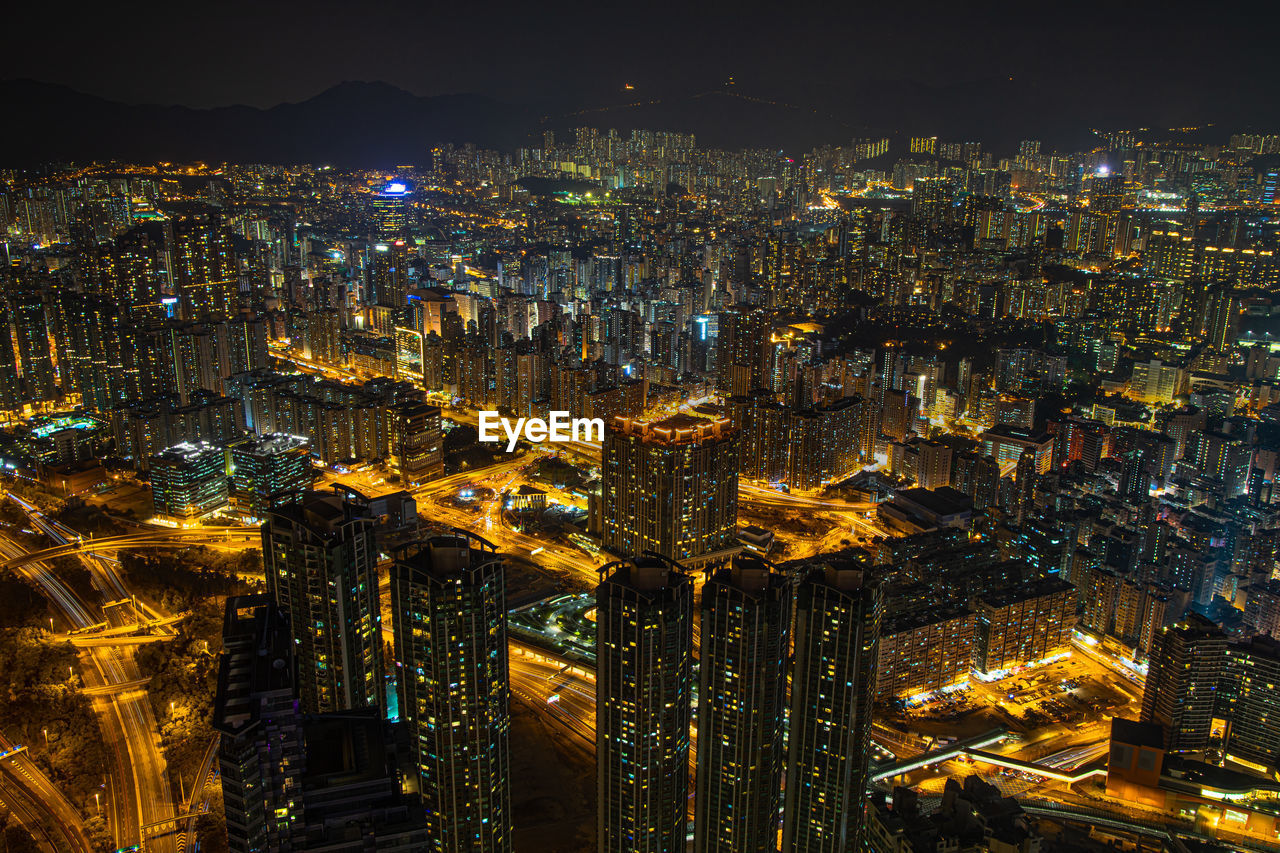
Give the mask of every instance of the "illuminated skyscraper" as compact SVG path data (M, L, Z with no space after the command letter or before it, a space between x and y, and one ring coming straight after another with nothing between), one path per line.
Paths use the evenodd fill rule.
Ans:
M695 852L758 853L776 850L784 750L784 726L792 589L785 576L759 557L740 553L729 565L719 567L703 587L700 655L697 771L695 791Z
M910 153L914 154L918 153L935 154L937 150L938 137L934 136L926 137L911 137L909 144Z
M366 303L376 305L399 310L407 308L408 276L408 251L403 240L389 243L380 242L374 245L368 270L369 274Z
M1143 695L1141 721L1159 723L1164 727L1166 748L1172 751L1192 751L1202 749L1208 745L1227 640L1221 630L1205 617L1192 613L1181 623L1163 628L1156 635L1148 663L1149 668Z
M441 416L439 407L411 401L390 412L390 438L391 452L389 463L399 474L403 483L416 485L443 475Z
M99 295L74 291L62 291L57 294L56 311L56 339L58 343L59 369L65 388L80 394L84 407L101 412L109 412L116 406L137 397L136 381L131 388L123 360L122 343L124 339L121 326L128 321L120 305Z
M952 212L954 193L954 186L950 180L942 177L922 177L915 180L913 189L911 210L912 215L926 222L935 223L947 221Z
M742 305L733 310L719 314L717 320L717 335L715 339L717 385L724 394L745 395L758 388L768 387L767 371L769 359L771 324L769 315L760 309Z
M285 618L267 596L234 597L228 601L223 632L224 646L214 710L214 726L220 735L218 753L229 848L236 853L275 853L279 851L325 851L329 853L362 853L369 850L408 853L429 849L424 817L416 796L402 791L395 734L376 709L303 716L298 708L294 644Z
M171 222L168 244L169 270L174 291L179 300L183 316L188 319L200 319L229 316L237 309L239 280L230 232L214 214L184 218Z
M1260 196L1260 201L1264 204L1273 204L1280 203L1280 170L1274 169L1270 169L1265 175Z
M845 853L860 850L870 747L869 740L882 605L881 586L869 577L868 566L838 553L809 568L797 590L787 769L781 849L819 853Z
M384 240L394 240L404 236L407 228L409 207L411 192L406 183L394 180L372 194L370 202L377 237Z
M679 415L653 422L616 418L607 423L603 445L602 521L604 546L617 555L640 555L649 550L690 566L727 557L736 549L738 435L727 420L711 420Z
M1224 351L1235 344L1243 303L1240 295L1228 285L1217 285L1211 293L1211 299L1206 317L1208 343L1218 349Z
M233 597L227 601L222 636L223 646L212 725L219 734L218 758L229 849L235 853L258 853L285 848L301 812L302 732L296 693L297 672L287 619L266 596Z
M1256 636L1247 641L1227 645L1221 682L1224 694L1219 697L1217 716L1228 721L1223 750L1229 759L1259 765L1263 772L1274 773L1280 765L1280 692L1275 688L1280 682L1280 640L1266 636Z
M448 853L507 851L513 849L508 738L510 726L504 567L502 557L482 538L460 531L458 536L434 537L397 553L391 572L394 646L399 665L398 688L400 716L409 724L420 790L426 809L432 850Z
M344 494L305 493L298 502L274 509L263 526L263 552L267 589L281 609L289 616L301 675L298 689L304 711L312 713L385 706L381 625L374 526L366 500L351 490Z
M16 354L9 328L12 313L3 299L0 299L0 411L14 411L20 409L24 400L20 383Z
M132 229L114 240L83 249L78 256L77 280L84 291L109 299L122 307L132 319L139 321L161 321L168 314L164 302L170 285L163 246L163 232L159 225L153 224Z
M1091 181L1090 187L1090 210L1096 213L1115 213L1120 211L1123 205L1125 189L1125 178L1121 175L1110 175L1101 170Z
M650 555L602 567L603 578L597 590L597 640L596 727L597 749L597 849L602 853L670 853L684 849L686 841L692 685L693 580L678 564Z
M43 402L57 400L58 390L56 373L50 342L50 329L45 305L50 283L27 271L18 271L6 289L10 316L17 346L16 350L20 367L22 399L27 402Z
M194 522L226 506L229 499L224 450L202 441L194 443L184 442L161 451L150 460L152 495L156 515L173 522L184 524Z
M1041 660L1070 645L1071 632L1075 622L1075 591L1071 584L1057 577L1044 577L1006 588L984 592L975 599L974 668L981 672L994 672Z

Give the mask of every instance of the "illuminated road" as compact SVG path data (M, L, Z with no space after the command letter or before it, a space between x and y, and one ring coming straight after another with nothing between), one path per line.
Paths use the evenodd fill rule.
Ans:
M91 853L92 846L84 830L81 815L34 763L25 749L17 749L8 741L0 736L0 805L12 812L43 848L51 853Z
M258 541L261 537L260 529L255 527L208 527L204 528L176 529L162 528L148 532L76 541L33 552L23 551L0 562L0 569L11 569L60 556L98 555L116 552L122 549L176 547L188 547L192 545L215 545L219 539L224 542L242 541ZM115 583L109 583L109 589ZM129 597L126 592L122 597Z
M143 826L173 821L175 806L167 765L160 749L157 723L147 693L129 688L145 680L137 666L131 649L98 646L87 649L93 666L81 668L85 684L95 694L94 706L104 724L102 734L113 756L109 802L108 826L120 848L145 842L144 850L165 853L177 852L177 839L171 834L157 833L155 838L143 839ZM123 581L108 561L89 557L91 552L146 545L150 540L169 545L183 533L198 532L173 530L71 542L31 554L7 537L0 539L0 556L7 558L2 565L16 568L31 578L60 610L74 629L87 629L101 624L85 604L39 559L39 555L79 554L85 560L105 600L131 599ZM11 495L39 528L58 543L80 534L46 519L33 506ZM104 612L109 628L121 629L137 622L131 607L107 607Z
M512 693L545 712L548 718L564 728L573 736L594 749L596 740L595 721L596 684L594 670L584 665L563 660L517 641L509 641L508 667ZM691 775L696 767L697 735L696 709L690 731L689 763Z
M595 677L593 671L580 665L571 664L519 643L512 641L509 645L509 673L512 693L544 712L549 719L566 729L568 733L593 749L595 744Z
M596 567L604 562L603 558L594 557L577 548L517 531L508 526L501 504L501 492L511 486L538 457L536 453L519 453L494 464L433 481L413 491L419 502L419 511L435 522L472 531L491 541L507 555L520 558L594 584L598 579ZM476 509L453 505L448 499L466 487L486 488L495 491L495 499L481 503Z
M1121 677L1124 681L1110 682L1111 685L1129 697L1132 702L1141 702L1146 676L1117 659L1103 649L1083 641L1079 634L1072 637L1073 648L1081 652L1087 657Z
M864 513L874 511L877 505L869 502L851 502L809 497L791 494L740 480L739 485L740 501L782 509L813 509L826 511Z
M140 842L141 798L137 788L131 752L128 745L126 720L134 715L121 704L136 705L136 701L116 700L95 700L94 707L99 714L104 738L115 760L109 776L112 783L108 804L108 825L119 846L126 846ZM42 563L23 561L19 570L37 586L73 627L86 628L97 622L85 604ZM82 666L82 674L87 686L104 686L113 682L137 681L137 678L126 678L114 652L108 649L98 649L90 652L92 666ZM15 559L26 554L21 546L6 537L0 537L0 556Z

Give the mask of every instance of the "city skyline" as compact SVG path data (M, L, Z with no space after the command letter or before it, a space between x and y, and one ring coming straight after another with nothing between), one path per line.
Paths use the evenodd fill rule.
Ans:
M186 12L17 10L14 45L0 62L0 97L15 129L0 144L0 573L0 853L909 853L942 849L974 853L1269 853L1280 845L1280 145L1268 51L1275 16L1189 6L814 9L321 5Z

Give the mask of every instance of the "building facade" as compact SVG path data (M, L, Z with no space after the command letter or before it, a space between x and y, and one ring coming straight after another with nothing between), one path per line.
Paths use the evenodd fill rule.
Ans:
M691 706L694 686L692 644L694 579L673 562L649 556L615 563L602 569L603 578L597 590L597 669L596 692L597 784L597 849L602 853L661 853L684 849L687 823Z
M504 564L492 545L472 534L431 538L397 551L391 570L394 648L400 668L398 683L400 715L409 724L419 787L426 810L432 849L454 853L512 850L512 823L508 740L510 727Z
M754 555L738 554L729 565L718 567L703 587L699 679L698 747L695 792L695 850L699 853L765 853L776 849L784 751L784 727L792 597L792 588L785 575Z
M377 566L378 556L374 526L366 499L352 492L331 494L307 492L296 502L272 510L262 528L264 565L268 592L290 619L300 676L299 692L303 709L310 713L386 706Z
M835 554L824 563L810 567L797 588L788 754L781 849L823 853L840 853L861 849L878 642L883 608L881 588L862 564Z
M728 557L736 550L738 436L726 420L714 421L680 415L651 423L620 418L607 423L603 446L603 542L606 549L618 555L638 555L650 551L691 566Z

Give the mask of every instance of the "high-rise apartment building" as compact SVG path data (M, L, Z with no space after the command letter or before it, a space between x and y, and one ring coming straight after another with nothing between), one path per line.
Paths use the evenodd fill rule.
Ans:
M513 848L508 741L510 725L504 563L492 545L476 536L459 531L459 535L434 537L397 551L391 570L394 647L399 668L398 685L400 717L408 723L419 787L426 810L431 849L448 853L509 851Z
M766 376L771 328L770 318L764 311L743 305L733 311L721 313L718 318L718 332L716 340L716 384L725 394L744 395L755 389L767 386Z
M239 278L230 231L217 215L200 215L174 220L169 225L168 244L169 274L184 317L188 319L200 319L229 316L237 309Z
M53 325L60 373L66 390L79 394L84 407L105 413L137 395L136 382L131 385L124 361L122 324L127 322L123 315L124 307L96 294L64 290L58 293L56 301L50 305L54 319Z
M1125 179L1122 175L1100 172L1091 179L1090 186L1090 210L1096 213L1106 214L1119 212L1123 208L1125 191Z
M1171 751L1193 751L1203 749L1208 745L1214 715L1227 640L1223 633L1213 622L1193 612L1183 622L1162 628L1156 635L1148 664L1149 669L1144 688L1141 721L1158 723L1164 727L1165 747Z
M974 615L965 605L943 605L899 614L884 621L879 642L876 689L877 701L886 703L958 684L968 679L973 660Z
M22 399L26 402L54 401L58 396L58 377L50 343L51 331L45 303L49 284L29 272L19 270L5 288L18 361L18 371L21 377Z
M935 136L926 137L922 136L918 137L910 137L909 147L910 153L914 154L918 153L931 154L935 154L937 150L938 138Z
M604 547L617 555L635 556L651 551L690 566L726 558L736 551L738 434L726 420L709 420L680 414L654 422L616 418L607 423L603 445L602 521Z
M746 479L775 483L786 483L791 489L810 490L851 475L861 467L864 458L861 434L869 418L866 401L858 397L844 397L833 403L809 408L787 408L777 403L775 394L764 389L757 389L748 394L730 397L726 402L726 413L739 437L739 471Z
M307 491L297 502L273 509L263 527L263 553L267 591L290 619L300 674L299 693L304 711L311 713L385 706L381 619L376 567L378 556L373 519L369 515L367 500L352 491L336 490L334 494Z
M223 646L212 725L219 735L218 757L229 848L234 853L257 853L279 849L287 842L300 810L299 776L302 769L301 717L296 700L296 669L288 621L267 595L233 597L227 601L223 629Z
M905 442L894 442L890 447L890 471L895 475L905 477L913 481L918 487L931 490L950 484L953 450L946 445L918 438L913 438Z
M1249 765L1273 775L1280 766L1280 683L1280 640L1265 636L1257 636L1247 641L1228 644L1225 651L1216 716L1226 720L1227 727L1224 739L1224 753L1228 759Z
M130 318L139 321L161 321L168 315L163 301L170 285L163 245L163 231L156 222L129 230L111 241L84 248L78 256L77 278L84 292L108 299L119 305Z
M1075 590L1071 584L1057 577L1047 576L1025 583L986 593L978 597L975 608L974 668L981 672L994 672L1041 660L1069 646L1071 633L1075 623Z
M870 744L869 740L883 599L880 585L870 576L870 567L843 554L835 554L808 568L796 591L794 647L789 723L790 727L783 818L782 849L821 853L842 853L861 849Z
M294 644L286 618L265 595L229 599L223 631L224 646L214 710L214 726L220 736L218 753L229 848L236 853L283 853L287 851L324 851L328 853L417 853L429 847L426 825L416 794L402 790L396 733L377 708L303 716L298 706Z
M367 304L380 306L398 311L407 308L407 296L409 283L408 250L403 240L390 243L377 243L372 248L372 254L368 268L368 282L365 300Z
M417 485L443 475L443 464L441 416L439 407L415 401L403 404L388 413L389 427L390 465L407 485Z
M785 575L758 557L740 553L727 565L718 567L703 586L700 655L697 771L695 789L695 850L699 853L763 853L776 849L783 763L786 684L793 588Z
M686 844L691 710L693 687L692 629L694 600L693 579L676 563L654 556L643 556L602 567L603 578L597 590L597 636L596 727L597 749L597 849L602 853L668 853L683 850Z

